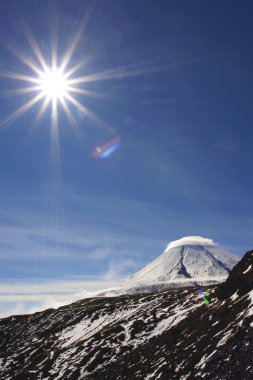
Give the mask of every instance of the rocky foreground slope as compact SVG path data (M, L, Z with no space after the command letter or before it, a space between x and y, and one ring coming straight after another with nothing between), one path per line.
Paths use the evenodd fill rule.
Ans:
M177 379L248 380L253 378L253 251L249 251L234 268L224 284L209 287L209 295L205 293L205 288L182 288L147 294L129 295L111 298L102 298L86 299L55 310L51 309L31 315L15 316L0 320L0 379L6 380L11 379L49 379L70 380L81 379L130 379Z

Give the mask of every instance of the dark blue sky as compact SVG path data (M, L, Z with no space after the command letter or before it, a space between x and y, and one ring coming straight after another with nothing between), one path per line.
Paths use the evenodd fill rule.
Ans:
M34 96L30 94L15 96L7 91L24 86L24 82L4 77L0 78L0 116L3 121L0 137L0 235L1 277L6 280L63 278L80 275L102 275L112 278L133 272L161 253L168 242L189 235L199 235L211 238L232 252L240 255L252 248L253 204L252 156L253 124L252 106L253 84L252 16L253 6L252 1L197 1L143 0L79 1L42 1L25 0L13 2L2 0L0 4L0 72L10 70L28 75L33 73L9 49L13 44L24 56L39 64L23 32L25 22L50 66L50 43L57 33L59 57L63 55L72 36L76 34L83 15L88 15L85 26L69 65L73 66L82 59L87 59L87 64L76 74L83 76L105 71L122 72L117 77L83 84L82 88L99 93L97 97L77 94L76 98L104 122L93 122L74 107L70 106L82 136L77 136L63 111L59 112L59 142L61 153L61 164L54 167L49 157L51 115L48 109L39 125L33 122L42 103L39 103L6 128L4 121L15 110ZM109 158L94 158L91 154L95 147L112 140L116 136L120 137L121 145ZM127 75L135 70L135 75Z

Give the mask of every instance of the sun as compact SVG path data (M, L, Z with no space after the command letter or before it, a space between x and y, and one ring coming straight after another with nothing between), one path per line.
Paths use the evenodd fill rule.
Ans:
M38 82L39 88L40 86L39 91L41 91L41 94L49 100L54 100L54 101L63 99L70 94L67 93L69 89L68 82L66 75L61 69L56 67L51 67L53 68L47 68L47 70L39 75Z
M31 49L32 55L28 55L14 42L10 40L7 41L6 48L17 57L19 62L25 66L25 70L15 71L0 69L0 77L4 77L14 81L16 86L10 85L9 93L15 95L19 95L23 97L24 103L4 120L0 124L0 128L8 127L32 108L36 105L38 110L35 119L35 126L39 123L47 111L51 112L52 118L52 130L56 131L58 128L58 115L61 108L68 120L78 133L79 127L75 115L82 115L91 120L93 124L100 128L107 129L112 129L96 114L84 103L86 97L91 97L95 99L100 97L105 98L107 93L99 93L92 91L88 85L94 82L112 80L120 80L127 77L141 75L162 70L168 66L158 65L157 67L139 63L125 65L114 68L92 73L85 73L86 66L94 57L94 53L90 52L83 56L82 60L76 61L74 56L79 42L83 34L86 23L86 16L84 16L69 42L64 54L58 55L61 42L58 38L49 40L49 44L51 44L51 53L46 59L35 38L25 22L22 23L22 30ZM17 83L23 84L21 87Z
M7 127L13 123L32 108L37 105L38 109L35 119L36 126L48 110L52 116L52 130L58 130L58 116L60 109L64 112L72 126L76 129L79 129L75 114L80 114L92 120L94 124L100 127L106 124L83 103L83 97L92 97L96 98L104 96L84 87L87 82L94 82L98 80L104 80L114 76L114 73L110 70L87 75L84 75L84 68L89 61L94 58L92 54L88 54L81 60L75 62L74 54L83 31L85 23L81 23L69 43L64 54L60 57L58 54L59 47L51 40L51 55L46 59L36 40L27 25L23 23L23 29L26 39L32 50L33 56L28 56L11 41L8 41L6 46L9 51L17 57L19 62L25 66L27 74L18 71L0 70L0 77L4 77L19 83L23 84L23 86L13 87L8 93L22 96L25 100L22 106L17 109L4 120L0 123L0 127ZM117 73L116 77L121 75L121 73Z

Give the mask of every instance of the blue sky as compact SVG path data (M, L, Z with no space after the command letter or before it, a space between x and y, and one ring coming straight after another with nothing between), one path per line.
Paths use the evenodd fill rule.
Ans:
M16 310L21 312L29 306L35 306L37 284L50 284L51 288L61 292L96 288L104 282L110 284L123 276L134 272L161 253L169 241L190 235L198 235L211 238L229 251L239 255L252 248L253 207L252 202L253 182L251 173L252 157L252 132L253 55L251 44L253 29L251 16L253 9L252 1L237 2L199 1L194 2L184 1L119 0L103 1L37 1L27 0L12 2L2 0L0 6L0 115L1 119L0 150L0 275L2 287L0 311ZM98 119L88 117L81 110L69 104L77 126L77 133L59 106L58 121L59 141L56 147L50 141L51 127L51 112L49 108L39 124L35 121L41 101L9 125L5 120L23 104L33 98L34 94L15 95L14 90L27 84L21 81L3 75L8 70L31 76L31 70L10 50L12 46L25 57L39 65L23 31L26 24L50 67L50 44L57 34L58 57L62 57L82 23L86 22L69 63L70 68L82 60L87 62L75 75L86 76L103 72L102 79L82 84L84 90L96 92L96 96L76 94L78 101L94 113ZM112 141L116 136L122 143L108 158L93 158L92 153L96 147ZM35 293L29 299L32 288Z

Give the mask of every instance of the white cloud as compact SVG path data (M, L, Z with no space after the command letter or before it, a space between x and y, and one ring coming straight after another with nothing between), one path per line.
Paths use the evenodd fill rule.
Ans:
M75 292L80 291L80 289L86 289L89 291L93 291L99 289L103 287L111 286L111 283L108 284L106 279L100 276L89 277L85 280L85 276L82 275L83 281L52 281L37 283L39 282L19 282L21 281L13 282L8 282L0 283L0 296L6 295L7 296L18 294L22 295L27 294L33 295L46 294L71 294Z
M106 281L116 281L122 279L125 274L125 277L130 268L131 272L135 269L136 269L136 263L133 259L129 258L127 260L127 258L120 261L110 261L108 270L103 277Z
M0 318L16 314L25 314L43 310L50 308L54 308L71 303L84 298L95 296L98 293L96 292L116 286L118 282L97 276L96 279L94 275L92 281L91 276L87 276L87 281L53 281L42 283L25 282L5 283L0 284Z
M96 249L91 251L87 258L95 261L99 261L105 259L109 257L113 254L113 250L111 248L107 247L100 247Z
M166 249L166 251L169 249L184 245L197 245L199 244L205 246L216 246L217 244L212 239L200 237L201 236L187 236L189 237L184 237L178 240L173 241L169 243Z

